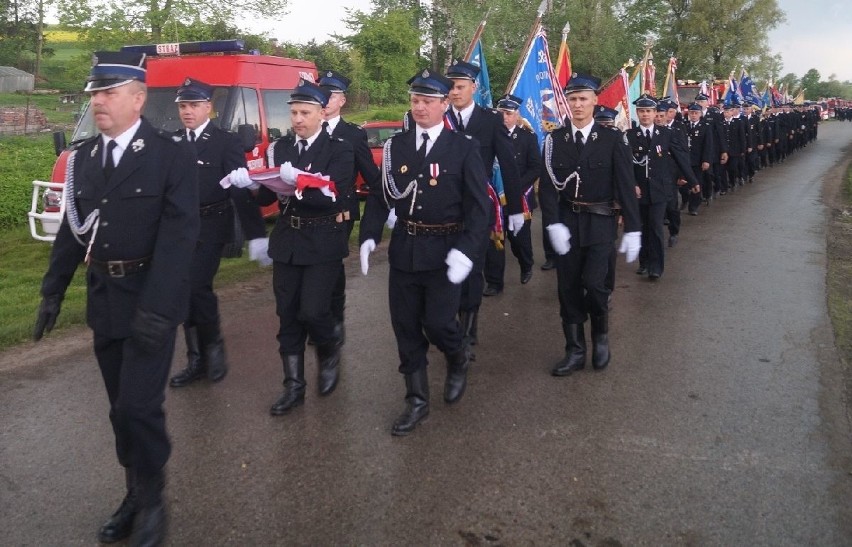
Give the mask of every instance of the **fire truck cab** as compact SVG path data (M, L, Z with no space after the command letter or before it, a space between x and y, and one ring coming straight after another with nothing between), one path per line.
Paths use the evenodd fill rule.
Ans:
M243 40L163 44L140 46L126 46L121 50L143 52L148 55L146 80L148 95L143 114L151 124L165 131L174 132L182 127L175 101L176 92L188 76L215 86L212 102L211 121L220 127L238 133L244 142L248 170L266 168L266 150L271 142L291 131L290 112L287 102L300 78L316 80L316 66L311 62L287 58L246 53ZM97 134L91 111L86 104L67 148L63 134L55 135L55 144L58 156L49 181L34 181L31 210L28 214L32 238L44 241L54 241L64 212L64 201L62 197L68 155L75 145Z

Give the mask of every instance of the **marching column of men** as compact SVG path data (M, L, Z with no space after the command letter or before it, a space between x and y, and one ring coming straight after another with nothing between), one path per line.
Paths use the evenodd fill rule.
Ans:
M87 264L87 322L94 332L94 351L106 388L118 462L124 468L127 492L121 504L97 534L100 541L110 544L132 535L134 545L155 545L164 540L167 516L162 494L171 446L166 432L163 404L177 326L185 325L188 365L170 380L178 388L206 376L215 383L227 374L218 303L212 288L224 244L230 239L235 208L249 237L249 258L273 264L272 284L279 324L277 339L284 372L284 392L269 409L272 415L286 414L305 400L305 347L308 336L315 342L319 395L332 394L339 381L344 331L345 273L342 266L359 203L354 199L354 179L359 172L370 188L359 236L361 268L365 276L386 222L392 230L389 248L389 311L405 386L405 408L390 428L393 435L407 435L430 414L427 350L432 343L446 356L443 400L456 404L465 393L481 297L502 292L506 255L488 244L506 235L520 266L522 285L531 281L533 263L530 212L535 208L534 181L538 179L543 232L553 254L544 257L555 265L565 352L550 372L564 377L584 368L588 356L584 324L591 322L592 368L602 370L610 364L609 317L619 216L624 222L620 251L654 281L664 270L663 224L669 219L671 247L679 234L678 193L692 216L701 204L723 195L817 138L818 112L808 106L785 105L762 116L749 105L726 104L722 121L702 94L688 107L688 124L677 122L678 105L643 94L635 103L640 124L624 133L613 126L617 111L596 105L601 80L575 72L564 90L572 115L567 125L547 135L541 150L517 114L523 98L507 94L498 101L497 112L477 107L471 100L479 67L456 59L445 76L425 69L409 79L410 129L386 141L381 173L371 160L364 131L339 117L350 80L334 71L326 72L318 84L301 80L288 101L293 132L270 145L267 163L297 190L291 196L254 183L246 169L241 140L211 122L213 86L188 77L175 98L184 128L172 135L157 131L140 115L146 99L144 54L100 52L86 84L100 134L77 145L70 158L66 180L66 210L41 287L42 298L33 333L36 341L54 327L67 286L81 262ZM275 203L280 212L269 240L257 206ZM491 181L495 161L502 170L503 188ZM220 182L227 178L235 187L225 190Z

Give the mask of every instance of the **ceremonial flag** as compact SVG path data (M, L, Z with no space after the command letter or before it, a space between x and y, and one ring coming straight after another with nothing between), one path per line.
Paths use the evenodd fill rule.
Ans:
M739 87L740 94L743 98L750 101L758 106L762 108L764 105L763 99L760 93L755 88L754 83L743 66Z
M560 87L560 90L564 89L570 79L572 73L570 51L567 42L567 35L570 27L567 21L562 33L562 38L555 68L556 77Z
M484 54L482 50L481 41L478 39L472 49L472 52L467 61L479 67L480 71L476 79L477 89L474 98L474 102L478 105L484 108L492 108L492 97L489 76Z
M640 76L640 71L637 71L634 75L632 81L630 81L628 88L628 98L627 98L629 115L629 119L638 123L638 118L634 103L642 93L642 79Z
M643 92L656 97L655 71L655 67L653 63L653 58L648 58L644 64L643 81Z
M779 89L777 89L771 85L770 90L772 101L772 106L776 108L781 106L783 103L783 97Z
M477 38L474 44L469 50L466 61L478 66L480 70L476 80L477 88L473 98L475 103L479 106L485 108L492 108L492 96L490 86L490 80L483 50L482 51L481 39ZM501 206L506 204L506 200L503 181L499 164L495 159L492 174L490 181L491 189L495 195L496 200ZM482 25L484 28L484 20Z
M806 89L807 88L802 88L798 93L793 100L794 105L803 105L805 100L804 96Z
M561 126L568 115L568 108L550 59L545 30L539 25L522 60L516 77L509 87L509 93L524 99L519 112L529 122L538 138L539 145L541 146L547 133Z
M678 105L680 109L680 103L677 82L676 76L677 60L675 57L671 57L669 61L664 87L665 96L667 96Z
M626 71L623 67L615 76L602 86L602 90L598 96L598 104L610 108L615 109L618 113L615 120L615 125L623 130L629 129L630 125L629 118L629 103L628 99L629 89L629 78Z
M770 87L771 86L767 85L762 95L762 108L764 111L772 106L772 101L770 93Z
M724 103L727 104L732 104L730 103L739 104L740 102L740 94L738 89L738 85L734 75L734 71L731 71L727 84L726 90L724 94Z

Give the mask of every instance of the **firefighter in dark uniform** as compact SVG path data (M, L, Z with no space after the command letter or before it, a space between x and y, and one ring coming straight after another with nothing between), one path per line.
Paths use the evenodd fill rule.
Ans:
M411 109L414 125L410 130L394 136L385 143L382 185L371 188L360 229L362 273L367 274L369 255L381 240L383 226L392 207L397 215L389 247L389 293L390 315L400 358L399 372L405 375L406 408L392 425L392 435L408 435L429 412L429 392L427 368L427 352L431 342L444 354L448 365L443 398L449 404L461 399L466 387L469 353L457 315L461 294L461 283L470 275L488 232L489 200L486 187L487 177L476 141L469 136L444 128L443 119L453 81L439 74L424 70L409 80Z
M725 165L728 161L728 153L727 142L722 124L722 116L717 107L709 106L709 96L699 92L694 101L702 106L702 123L708 126L707 138L711 139L714 156L708 174L712 184L704 186L703 193L704 203L709 206L715 194L722 190L721 186L724 175ZM698 208L689 208L689 214L694 216L698 215Z
M668 247L674 247L677 243L682 222L679 204L680 188L685 186L685 180L679 171L674 171L674 189L666 210L666 218L669 232ZM678 103L666 96L658 105L658 116L664 112L661 124L672 130L681 141L683 150L688 150L688 143L685 123L680 116L680 108Z
M655 124L657 102L651 95L643 94L634 102L640 125L626 132L633 159L633 172L636 184L639 188L639 206L642 223L642 249L639 256L640 264L637 274L647 274L650 280L655 281L662 276L664 269L664 218L668 204L674 191L677 169L682 173L691 192L700 193L700 187L691 170L687 150L681 139L669 128Z
M726 103L724 107L724 118L723 127L728 149L728 160L726 165L725 174L722 180L720 195L724 195L726 191L734 192L737 186L743 186L743 176L745 172L745 164L748 145L746 137L745 122L737 115L739 108L738 100L734 98L733 102Z
M35 341L54 326L67 287L80 263L86 263L87 321L94 333L94 349L107 392L118 460L125 469L127 493L119 508L98 532L100 542L113 543L133 534L134 545L160 545L166 533L166 512L163 499L164 469L172 448L165 429L164 392L174 351L176 327L185 320L189 299L191 261L199 230L197 172L190 148L155 129L140 115L146 98L144 54L121 52L98 52L85 91L90 92L90 105L100 134L81 143L69 159L66 180L66 215L59 230L41 289L42 299L34 331Z
M346 102L346 93L351 82L347 77L334 71L324 71L319 81L319 85L331 92L328 103L323 111L323 126L331 136L347 141L353 146L355 157L354 181L359 173L368 188L380 183L380 174L368 145L366 131L359 126L343 119L339 113ZM340 326L341 333L345 333L344 320L346 277L345 270L342 264L332 301L332 311ZM346 224L350 236L355 222L360 219L360 202L354 190L347 205Z
M210 118L213 87L199 80L187 78L177 92L178 112L184 128L177 132L177 136L188 141L195 151L198 170L201 228L192 263L189 317L184 327L188 361L186 367L170 379L171 387L182 387L204 377L213 382L221 381L228 372L221 332L218 302L213 285L225 244L234 238L234 201L242 204L247 201L247 190L236 188L223 189L218 182L232 171L246 167L243 146L239 137L218 127ZM252 207L235 209L240 213L241 226L249 239L249 247L252 252L259 244L265 256L266 243L265 226L258 207L255 203Z
M593 119L596 124L606 127L617 128L615 124L618 114L617 110L599 104L594 107ZM617 254L617 249L615 245L615 241L613 241L609 262L609 268L606 278L605 285L610 292L609 300L611 303L611 295L615 288L615 275ZM549 239L546 229L543 232L545 238ZM620 206L615 208L620 212ZM548 239L548 246L552 247ZM618 221L620 224L620 217Z
M332 296L339 277L343 259L349 254L348 239L349 230L345 218L354 188L354 154L352 144L330 135L322 127L322 109L327 105L331 92L313 83L301 80L288 101L294 133L276 141L268 154L269 167L281 166L281 179L297 182L297 193L293 196L280 196L265 186L258 188L256 199L262 206L278 202L280 213L270 237L268 252L273 261L273 285L279 322L278 343L284 371L284 392L269 410L272 415L282 415L304 402L306 384L304 355L307 335L315 342L318 373L318 390L320 395L330 395L338 383L343 338L339 323L332 313ZM308 175L312 173L329 177L333 185L304 187L299 193L298 179L317 179ZM238 186L248 186L245 181L236 181Z
M503 124L502 116L495 112L478 106L472 98L476 88L476 79L480 70L478 66L456 58L447 70L446 77L454 81L449 97L452 106L447 110L447 116L455 129L476 139L480 146L480 155L488 180L492 181L495 158L500 167L509 225L503 227L503 233L510 231L517 233L523 228L525 220L523 213L520 178L512 144ZM482 241L473 272L463 285L459 314L468 342L474 345L477 341L478 313L484 290L484 272L487 247L492 244L487 234ZM491 192L492 204L490 219L492 227L496 222L496 192Z
M523 285L531 280L534 262L531 232L531 215L536 206L534 184L540 173L541 156L536 135L529 129L522 125L519 110L523 99L507 93L497 101L497 109L502 115L506 129L511 139L520 176L525 221L522 228L516 233L512 231L506 233L513 254L518 260L520 267L520 280ZM487 251L485 273L486 288L482 295L490 297L503 291L506 256L504 248L498 249L496 245L489 245ZM508 215L504 208L504 225L508 225Z
M696 179L701 183L703 187L712 186L712 177L711 173L712 163L716 155L713 147L712 126L702 121L702 106L696 102L692 102L688 107L687 113L688 121L686 129L691 169ZM681 186L680 189L682 201L687 204L689 213L697 212L701 199L701 194L690 193L686 186Z
M593 350L592 362L595 369L605 369L610 359L608 336L608 299L610 291L605 284L612 247L617 235L617 203L624 220L624 233L619 251L627 253L627 261L632 263L638 256L641 244L641 225L633 178L630 149L625 135L613 127L605 127L593 122L593 112L601 80L574 72L565 90L572 115L571 123L547 136L543 149L543 166L540 178L539 195L543 221L554 248L559 255L557 262L558 292L563 331L566 339L565 357L553 366L551 373L556 376L564 376L584 368L586 359L584 324L587 318L591 318Z

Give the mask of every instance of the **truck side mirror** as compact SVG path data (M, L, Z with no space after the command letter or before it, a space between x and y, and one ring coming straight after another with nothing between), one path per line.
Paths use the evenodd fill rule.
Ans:
M249 152L253 150L256 145L257 137L257 132L254 126L248 124L238 125L237 133L242 143L244 152Z
M53 139L55 151L57 158L67 147L66 137L65 133L61 131L53 132Z

